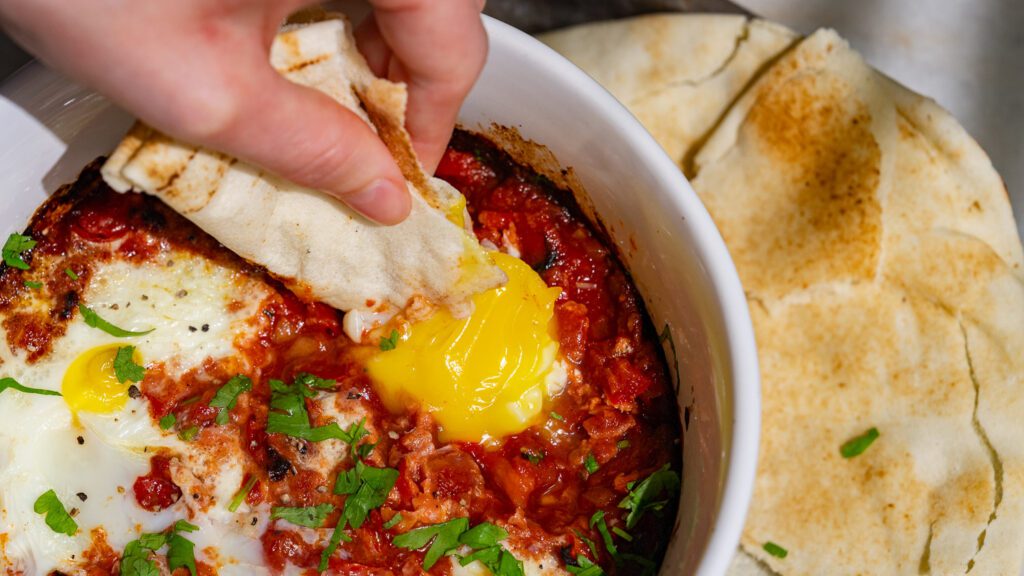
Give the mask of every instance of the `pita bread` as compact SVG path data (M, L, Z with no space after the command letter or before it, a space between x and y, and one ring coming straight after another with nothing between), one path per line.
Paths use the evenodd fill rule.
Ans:
M376 78L357 51L347 21L334 19L286 29L276 37L271 52L271 65L290 80L323 91L372 125L393 153L408 181L414 205L407 221L393 227L375 225L328 195L294 185L216 152L177 142L143 125L136 125L103 166L104 179L117 191L137 190L157 196L239 255L266 268L299 293L346 311L346 331L357 340L374 321L403 309L413 298L421 297L465 314L472 295L504 283L505 276L470 234L449 220L448 215L463 213L462 195L443 181L428 177L414 156L409 136L403 126L406 101L405 86Z
M1021 277L1022 251L1005 188L985 154L946 111L872 70L834 31L823 30L768 59L734 101L722 101L706 139L678 137L666 149L689 158L692 181L728 244L749 297L764 381L762 443L753 503L732 574L1019 574L1021 569L1020 541L1024 540L1024 283ZM872 427L879 429L880 437L858 457L842 458L838 447ZM692 122L664 109L652 116L633 110L654 133L670 134L666 125ZM768 541L784 547L789 555L780 559L763 550ZM606 76L606 86L617 94L619 77ZM623 62L593 63L614 70Z
M565 56L604 86L639 119L671 157L683 168L688 161L687 152L705 137L728 107L759 70L797 40L796 34L780 25L733 15L703 15L661 14L583 25L542 35L538 38Z

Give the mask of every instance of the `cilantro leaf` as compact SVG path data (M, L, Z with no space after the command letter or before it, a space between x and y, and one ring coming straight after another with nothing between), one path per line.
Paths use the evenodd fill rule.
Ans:
M501 546L493 546L477 550L470 554L459 559L460 565L465 566L475 561L479 561L490 569L490 566L497 566L500 562L502 550Z
M628 542L632 542L634 538L630 534L619 527L615 526L611 528L612 532Z
M169 413L161 418L159 421L159 425L162 430L168 430L172 428L176 423L177 419L175 413Z
M196 425L191 425L179 431L178 436L182 441L190 442L196 439L200 431L199 427Z
M13 378L5 377L0 379L0 393L1 393L9 388L23 393L53 396L61 396L61 393L54 391L24 386L19 383Z
M2 248L2 255L4 263L13 268L24 270L30 270L29 265L23 260L22 255L24 252L30 250L36 246L37 242L33 240L28 236L11 233Z
M597 545L594 541L587 537L578 530L574 529L573 531L577 537L587 545L591 553L595 557L599 557Z
M403 548L414 550L422 548L428 543L432 542L424 557L423 570L430 570L437 561L448 552L455 549L459 546L458 537L469 528L468 518L457 518L447 522L430 526L425 526L397 536L393 540L394 545Z
M565 420L564 416L552 410L549 414L551 418L561 422L564 422Z
M578 576L604 576L605 573L601 567L594 563L584 556L577 556L576 561L576 566L566 564L567 571Z
M177 568L184 567L188 568L191 576L196 576L197 573L194 554L194 543L175 532L169 538L167 543L168 547L167 558L169 571L173 573Z
M33 290L37 290L41 289L44 285L40 282L26 280L23 285L28 288Z
M123 383L127 381L135 382L139 382L144 378L145 372L144 367L136 363L133 358L135 351L135 346L125 346L118 348L113 364L114 371L117 378L118 382Z
M146 335L154 331L154 329L143 331L131 331L120 328L110 323L102 318L93 310L80 303L78 307L86 324L91 327L99 329L115 337L133 337Z
M618 551L607 526L605 518L605 511L599 510L592 515L589 524L591 528L596 528L601 536L606 549L610 555L614 558L618 557Z
M70 516L53 489L50 489L38 497L34 504L33 509L37 514L45 515L45 521L48 527L55 532L70 536L74 536L78 529L78 526L74 519Z
M65 273L71 280L75 281L79 280L79 276L69 267L65 269Z
M305 399L315 397L317 393L312 390L304 383L306 379L301 376L290 386L279 380L273 380L269 382L272 392L270 405L272 410L268 415L266 432L271 433L279 433L316 442L332 439L338 439L348 442L350 437L336 422L314 428L310 424L309 415L305 405ZM327 381L316 379L321 382Z
M390 351L396 349L399 338L399 333L397 330L393 329L389 336L385 338L382 338L379 344L380 351Z
M149 555L146 550L156 550L163 546L164 542L164 535L150 535L144 534L139 540L131 541L125 547L120 562L120 574L123 576L159 576L160 572L155 562L149 559ZM154 547L145 546L141 543L143 538L149 536L160 536L160 542Z
M231 512L235 512L240 506L254 487L257 481L257 477L253 474L238 493L235 494L229 504L228 509Z
M328 515L336 508L330 504L321 504L316 506L302 507L273 507L271 510L271 519L282 519L296 525L312 528L318 528L322 527Z
M498 526L488 522L482 522L459 536L459 542L468 546L474 549L479 549L494 546L508 537L508 532Z
M402 521L402 514L397 512L394 516L381 526L386 530L390 529Z
M763 548L765 552L772 556L782 559L786 558L788 554L788 550L773 542L769 541L763 544Z
M600 467L593 454L592 453L588 453L584 461L584 466L588 473L589 474L593 474L598 471Z
M243 375L236 375L218 389L213 399L210 401L209 406L220 409L215 420L220 425L226 425L229 419L229 412L236 406L238 396L244 392L252 391L252 383L251 379Z
M184 520L178 520L173 526L173 530L176 532L189 532L189 533L198 531L199 527Z
M847 459L855 457L863 453L880 435L876 427L872 427L864 433L845 442L840 448L840 453L842 457Z
M669 465L667 464L660 469L632 487L627 495L619 504L619 508L629 510L626 520L626 529L631 530L637 525L643 515L648 511L661 511L668 503L669 499L675 496L680 486L680 479L677 473L669 469ZM665 493L665 499L657 500Z
M323 379L308 373L300 373L294 376L295 383L314 388L329 390L334 389L337 383L336 380L330 379Z

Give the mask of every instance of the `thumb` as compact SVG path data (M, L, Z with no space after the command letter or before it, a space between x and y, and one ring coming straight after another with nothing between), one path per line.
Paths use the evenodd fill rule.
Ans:
M290 82L265 65L256 75L260 76L236 102L236 112L226 126L201 139L214 148L262 167L297 184L322 191L339 199L361 214L382 224L397 224L408 215L412 204L405 181L391 154L376 134L361 118L319 91Z

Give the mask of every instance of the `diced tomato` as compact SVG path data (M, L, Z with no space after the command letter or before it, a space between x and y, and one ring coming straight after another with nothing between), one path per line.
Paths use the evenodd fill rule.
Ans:
M150 463L151 469L148 475L138 477L133 486L133 490L137 503L143 508L152 512L156 512L168 508L179 500L182 494L181 489L172 481L170 473L170 459L160 454L151 458Z

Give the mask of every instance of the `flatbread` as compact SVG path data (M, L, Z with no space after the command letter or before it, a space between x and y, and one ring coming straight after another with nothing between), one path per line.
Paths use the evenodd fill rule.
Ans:
M736 262L751 307L762 370L763 414L762 441L754 498L732 574L1019 574L1024 536L1024 324L1023 255L1005 188L986 155L946 111L872 70L834 31L822 30L767 59L735 101L724 102L708 135L698 140L679 136L666 147L675 158L681 149L695 187L718 226ZM646 116L633 100L625 102L654 133L670 134L672 125L692 122L666 110ZM838 447L874 426L881 436L859 456L843 459ZM785 558L774 557L763 548L770 541L789 551ZM605 76L606 87L616 94L619 77ZM594 64L614 71L625 63ZM570 53L585 47L561 46Z
M405 86L374 77L355 45L348 22L341 18L288 28L277 36L271 49L271 64L289 80L321 90L360 116L378 132L396 158L408 182L413 201L411 214L405 222L390 228L374 224L328 195L289 183L222 154L178 142L142 124L136 125L103 166L104 179L117 191L137 190L155 195L242 257L261 265L298 293L347 311L345 330L356 339L378 319L396 313L417 297L465 315L471 295L504 283L505 276L471 235L452 221L462 219L464 198L448 184L425 174L414 154L409 136L403 126L407 94Z
M729 106L761 69L796 41L798 35L782 26L762 20L749 20L739 15L705 15L659 14L614 21L593 23L541 35L539 39L561 53L603 85L638 118L677 164L684 168L689 161L688 152L706 136Z

